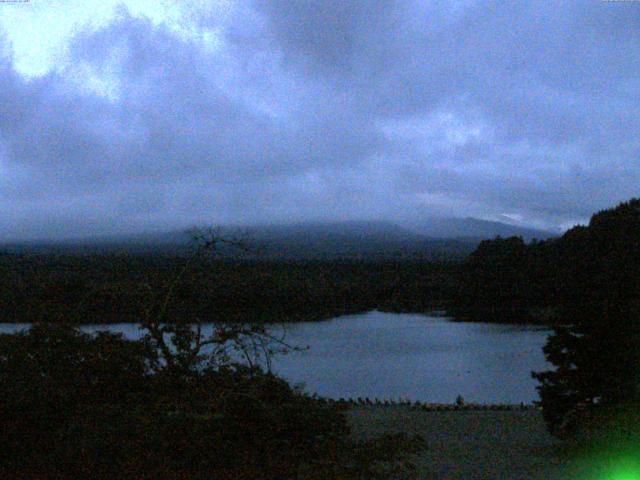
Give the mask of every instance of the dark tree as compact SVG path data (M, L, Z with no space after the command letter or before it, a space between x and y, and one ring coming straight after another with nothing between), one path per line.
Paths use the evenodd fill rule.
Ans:
M588 227L575 227L553 245L560 263L557 280L560 305L560 318L564 326L556 328L544 349L547 358L557 369L533 374L542 383L538 388L546 422L552 432L560 435L579 427L599 414L630 405L639 400L640 372L640 200L634 199L613 209L600 212L593 216Z
M554 300L555 296L551 288L549 264L546 262L548 247L547 243L535 241L527 245L520 237L499 238L482 241L463 267L454 304L450 310L457 318L475 321L513 323L528 323L536 320L532 314L532 310L549 306Z

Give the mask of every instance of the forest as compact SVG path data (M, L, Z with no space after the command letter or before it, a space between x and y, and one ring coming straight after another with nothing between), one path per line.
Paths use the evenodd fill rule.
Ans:
M450 311L457 319L488 322L570 324L590 311L589 317L600 315L600 305L606 299L613 305L625 301L630 308L638 298L638 283L640 279L640 200L633 199L614 208L595 213L587 226L575 226L560 237L543 241L533 241L528 244L516 237L483 241L458 271L460 275ZM578 310L569 314L565 312L568 304L583 306Z
M425 312L445 308L451 300L456 274L460 267L456 262L398 261L301 261L223 260L210 255L191 263L176 285L169 309L169 317L174 321L277 322L326 319L344 314L374 310ZM190 260L180 255L56 255L4 254L0 259L3 281L0 287L0 322L45 322L68 321L86 323L138 322L142 311L154 296L161 295Z
M213 251L194 262L188 255L160 253L94 253L90 254L52 253L5 253L0 255L0 273L4 280L0 286L0 322L45 322L68 321L79 323L138 322L146 305L172 285L172 298L167 316L173 321L250 322L263 323L320 320L346 314L374 310L423 313L443 311L457 320L508 323L533 323L553 325L567 321L559 313L566 299L582 295L583 289L574 290L587 276L602 283L588 287L601 293L612 287L596 272L618 269L630 283L633 279L634 249L637 244L633 224L636 199L626 204L594 215L589 226L576 226L560 237L526 243L520 236L482 241L468 257L445 260L430 260L411 257L403 259L264 259L247 255L240 258L219 258ZM594 264L612 259L611 247L621 242L627 242L616 251L615 265Z

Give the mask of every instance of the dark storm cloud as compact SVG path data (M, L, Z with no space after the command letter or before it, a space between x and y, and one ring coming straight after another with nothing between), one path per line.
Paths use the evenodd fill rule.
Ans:
M71 42L69 63L54 72L29 82L18 75L7 58L0 68L0 217L7 226L4 237L88 234L184 226L196 222L258 222L315 219L371 218L408 219L438 213L491 216L519 214L528 222L554 226L584 218L593 211L640 193L640 118L634 111L640 92L640 5L608 2L578 3L519 2L513 5L469 1L453 7L437 2L259 2L237 8L223 19L200 12L194 18L195 29L218 32L218 43L213 46L121 11L111 24L97 31L81 31Z

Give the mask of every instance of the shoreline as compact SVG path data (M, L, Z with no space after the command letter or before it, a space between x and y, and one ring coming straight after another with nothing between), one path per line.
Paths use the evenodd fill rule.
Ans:
M346 408L356 407L365 409L368 407L373 408L396 407L404 408L413 411L437 412L444 411L527 411L531 410L542 411L541 407L534 403L526 403L522 402L517 404L507 403L467 403L463 401L460 403L449 403L414 401L400 399L396 400L363 397L351 398L341 398L337 399L317 397L317 400L323 403L343 406Z

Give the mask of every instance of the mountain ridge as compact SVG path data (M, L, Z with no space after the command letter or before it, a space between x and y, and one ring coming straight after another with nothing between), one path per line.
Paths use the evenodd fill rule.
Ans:
M286 224L269 224L250 226L223 226L216 230L220 235L241 239L256 247L263 257L276 259L395 258L418 257L431 259L464 257L473 251L480 241L498 236L522 236L526 241L535 238L549 238L554 235L549 232L471 218L439 218L409 225L380 220L355 220L331 222L301 222ZM49 241L15 242L9 245L9 250L46 252L83 253L125 252L130 253L173 253L186 250L190 239L188 230L175 230L107 236L60 241ZM223 256L234 256L230 249L222 247L221 252Z

